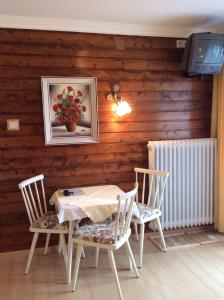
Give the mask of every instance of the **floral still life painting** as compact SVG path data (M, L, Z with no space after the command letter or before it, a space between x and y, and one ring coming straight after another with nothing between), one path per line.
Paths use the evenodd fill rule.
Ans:
M45 144L71 144L94 143L98 142L97 104L96 85L96 78L70 78L48 77L42 77L43 106L45 126Z

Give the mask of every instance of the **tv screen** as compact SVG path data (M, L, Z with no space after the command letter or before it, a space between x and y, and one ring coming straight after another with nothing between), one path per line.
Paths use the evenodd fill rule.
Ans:
M191 35L187 40L186 46L182 60L181 65L181 69L189 76L193 75L202 74L218 74L221 70L223 64L224 58L224 35L219 34L205 33L197 33Z

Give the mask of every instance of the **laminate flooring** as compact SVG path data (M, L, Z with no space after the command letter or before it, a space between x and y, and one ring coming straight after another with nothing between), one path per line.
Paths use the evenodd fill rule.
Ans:
M140 274L140 278L134 278L134 272L128 270L128 261L124 249L120 249L115 253L115 257L124 300L224 300L224 243L222 242L191 247L179 248L163 253L146 236L144 248L143 267L139 270ZM94 250L90 248L85 248L86 258L81 260L76 292L72 292L66 281L65 269L62 255L57 253L56 248L52 247L48 255L44 257L42 249L37 249L32 262L29 275L23 275L26 262L27 255L26 251L6 253L0 255L0 300L102 300L117 300L118 298L115 282L110 267L106 251L100 252L98 269L92 268L94 260ZM137 241L131 240L131 245L137 261L138 245Z

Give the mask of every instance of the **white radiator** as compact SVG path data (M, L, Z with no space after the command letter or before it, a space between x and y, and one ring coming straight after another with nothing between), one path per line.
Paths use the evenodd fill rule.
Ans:
M202 139L177 140L167 141L148 141L149 169L156 169L170 172L170 175L165 190L164 197L161 209L162 211L161 221L163 229L171 229L210 224L213 224L214 208L214 186L216 154L216 139L210 138Z

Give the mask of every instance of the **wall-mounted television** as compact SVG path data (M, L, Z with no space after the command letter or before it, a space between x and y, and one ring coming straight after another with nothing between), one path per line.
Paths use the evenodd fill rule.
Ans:
M181 64L181 69L187 76L191 76L203 74L216 74L220 73L224 60L224 34L202 33L196 33L191 35L187 38L186 45L183 56Z

